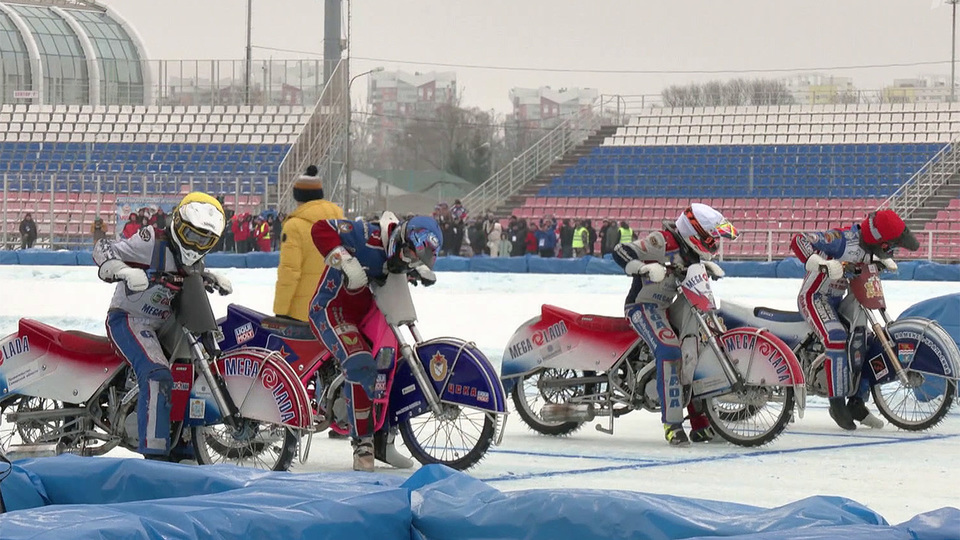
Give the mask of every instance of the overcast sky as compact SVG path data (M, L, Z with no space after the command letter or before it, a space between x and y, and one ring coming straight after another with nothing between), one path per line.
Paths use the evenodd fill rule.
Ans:
M353 74L378 66L409 71L455 71L466 105L507 112L511 107L507 94L512 87L591 87L605 94L657 94L666 85L737 77L780 77L790 73L735 73L731 71L929 63L941 64L819 71L852 78L859 89L877 89L895 79L927 74L950 74L951 7L932 8L932 0L353 0ZM152 59L240 59L244 57L246 0L104 0L137 28ZM257 46L322 53L324 0L254 0L253 44ZM305 58L309 55L254 49L254 58ZM365 84L354 84L354 92L362 94Z

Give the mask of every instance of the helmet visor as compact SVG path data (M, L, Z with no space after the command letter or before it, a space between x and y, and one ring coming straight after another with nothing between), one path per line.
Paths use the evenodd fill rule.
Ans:
M220 237L211 232L196 228L182 220L177 220L175 232L185 247L189 247L201 252L205 252L214 247Z
M696 247L699 251L709 253L716 253L719 249L719 242L722 237L731 240L738 238L738 233L736 229L728 220L724 219L712 227L707 228L699 221L693 211L692 207L688 207L685 212L685 216L693 228L697 232L697 236L693 236L689 237L690 243Z
M910 251L917 251L920 247L919 241L913 233L906 227L903 232L893 243L898 247L902 247Z

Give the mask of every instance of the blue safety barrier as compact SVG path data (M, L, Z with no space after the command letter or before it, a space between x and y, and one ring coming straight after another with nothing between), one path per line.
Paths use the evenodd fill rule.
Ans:
M70 539L135 538L348 538L357 539L412 538L431 540L519 538L534 540L575 540L646 538L669 539L711 537L762 539L801 537L808 539L954 538L960 527L960 509L946 508L924 513L901 525L890 525L881 515L852 500L830 496L814 496L773 509L726 502L616 490L545 489L502 492L473 477L439 465L424 466L406 480L392 475L356 473L292 473L255 471L227 465L203 467L130 459L65 457L19 461L1 487L10 512L0 515L0 530L4 539L40 539L63 540L66 530Z
M467 258L454 256L438 258L434 269L439 272L474 272L564 274L621 274L622 270L610 257L601 259L588 256L576 259L544 258L532 255L520 257L490 257L484 256ZM775 261L723 261L719 263L729 277L801 278L806 274L803 265L793 257ZM72 252L66 251L24 250L20 251L0 251L0 264L41 265L93 265L89 251ZM960 264L944 264L925 261L904 261L898 263L899 269L897 273L884 272L881 277L892 280L951 281L960 281ZM279 263L279 252L258 252L243 254L216 252L205 256L206 266L210 268L276 268Z
M902 312L899 318L919 317L937 321L953 338L960 347L960 293L955 293L928 299L913 305Z

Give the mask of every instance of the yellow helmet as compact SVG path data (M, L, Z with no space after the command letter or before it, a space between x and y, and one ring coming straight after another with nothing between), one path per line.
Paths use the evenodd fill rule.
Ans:
M172 212L171 233L172 239L179 251L181 262L186 266L192 265L202 259L204 255L216 245L223 231L225 223L225 216L221 205L216 199L204 193L194 192L185 196Z

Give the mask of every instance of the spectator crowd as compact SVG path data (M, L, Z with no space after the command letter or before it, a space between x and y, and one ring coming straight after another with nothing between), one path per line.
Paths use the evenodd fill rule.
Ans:
M634 240L637 236L626 221L605 218L597 229L590 219L556 219L550 214L536 221L511 216L504 225L489 212L479 216L470 216L459 199L451 206L441 201L435 208L433 216L439 224L443 233L443 244L440 254L467 257L485 255L493 257L516 257L530 254L542 257L577 258L588 255L600 257L612 252L617 244Z

